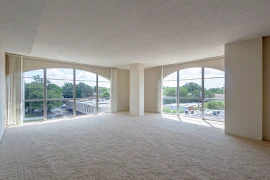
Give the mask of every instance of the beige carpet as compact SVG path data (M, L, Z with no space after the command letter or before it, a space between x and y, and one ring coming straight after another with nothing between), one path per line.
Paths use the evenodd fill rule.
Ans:
M0 179L33 179L37 180L70 179L165 179L217 179L238 180L245 179L270 180L270 143L249 140L225 135L222 129L216 128L210 124L206 126L172 120L155 115L148 115L144 117L134 117L123 114L108 114L102 116L98 116L81 119L38 124L7 128L0 144Z

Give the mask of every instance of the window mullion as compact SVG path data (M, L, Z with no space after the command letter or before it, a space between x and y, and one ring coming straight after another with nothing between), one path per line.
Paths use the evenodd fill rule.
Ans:
M177 115L179 115L179 103L180 99L179 86L179 79L180 81L179 74L179 69L177 72Z
M45 68L43 69L44 75L44 83L43 81L44 85L44 101L43 99L44 103L43 102L44 106L43 104L44 107L43 108L44 114L44 120L47 120L47 72Z
M96 114L98 114L98 104L99 100L98 93L98 74L96 74Z
M73 69L73 114L74 118L76 115L76 71L77 70Z
M204 93L205 95L204 88L204 67L202 67L202 95L201 99L202 103L202 119L204 120L205 119L204 116L204 98L205 100Z

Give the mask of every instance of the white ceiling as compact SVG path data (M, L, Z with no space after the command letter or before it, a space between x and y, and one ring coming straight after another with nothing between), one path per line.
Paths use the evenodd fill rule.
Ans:
M144 63L147 67L161 65L184 62L199 59L224 55L224 43L266 35L270 35L270 0L264 0L109 0L0 0L0 39L7 52L46 58L111 67L126 67L133 63Z

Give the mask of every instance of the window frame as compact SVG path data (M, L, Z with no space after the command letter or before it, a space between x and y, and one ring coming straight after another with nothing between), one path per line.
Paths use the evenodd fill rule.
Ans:
M95 81L91 80L86 80L76 79L76 70L84 71L79 69L73 68L61 68L55 67L57 68L45 68L33 70L31 71L35 71L42 70L43 72L43 78L42 76L44 89L43 95L43 99L25 99L25 83L23 83L23 92L22 90L23 96L22 100L23 108L23 123L25 123L25 103L30 102L43 102L43 115L44 119L40 121L44 121L48 120L47 105L49 101L62 101L73 100L73 115L69 118L73 118L77 116L78 116L76 112L76 104L77 100L82 100L86 99L86 97L82 98L77 98L76 95L76 82L84 81L87 82L95 82L96 90L95 101L96 99L96 112L93 114L95 115L99 113L98 100L99 102L99 93L98 95L99 82L98 77L100 76L103 78L107 79L107 78L104 77L96 73L92 73L93 72L85 71L88 72L94 74L95 78ZM61 80L72 81L73 85L73 97L71 98L48 98L47 91L48 93L47 84L47 80ZM71 69L72 71L73 76L72 80L68 78L67 79L57 78L47 78L47 70L49 69ZM26 78L32 78L24 75L22 77L22 81ZM111 82L108 78L108 80L106 83L108 83L111 88ZM110 102L110 107L111 105L111 100ZM110 111L109 112L105 112L105 113L109 113ZM102 82L104 81L99 81Z
M176 90L177 88L176 98L176 102L177 106L176 115L180 116L180 104L181 99L192 99L196 100L201 101L201 109L202 107L201 114L201 119L206 120L204 119L216 121L205 117L205 107L204 107L206 98L207 99L210 99L205 97L205 80L210 79L225 79L225 75L221 76L214 76L208 77L210 76L205 77L206 68L209 69L206 67L190 67L192 68L187 68L178 70L174 72L163 78L163 82L165 82L176 81L177 83ZM191 80L201 80L201 88L200 97L181 97L180 94L180 85L181 81L188 81ZM201 78L198 77L194 78L182 78L181 80L180 73L181 70L191 69L193 68L200 68L201 74ZM170 75L174 73L178 74L176 79L172 79L166 80L166 77L170 76ZM162 109L162 112L162 113L167 114L173 114L171 113L165 113ZM222 70L220 70L212 68L208 68L220 71ZM163 109L165 104L162 104L162 108ZM164 85L162 88L164 89ZM162 101L163 103L163 99L162 97ZM216 100L215 98L212 100ZM221 72L225 73L224 72L224 71ZM223 101L225 100L223 99L222 99ZM224 109L225 111L225 108Z

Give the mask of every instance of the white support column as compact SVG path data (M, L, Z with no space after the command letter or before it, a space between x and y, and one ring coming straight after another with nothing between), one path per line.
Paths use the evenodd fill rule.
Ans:
M158 87L157 92L158 90L157 99L157 111L158 113L162 113L163 107L162 109L163 99L163 67L159 67L159 72L158 83Z
M111 113L113 113L117 112L117 74L118 70L116 69L111 69L111 87L110 92L111 90L110 95L111 93L110 101Z
M130 68L130 114L132 115L139 116L143 116L144 114L144 65L142 64L132 64Z
M22 123L23 123L23 82L22 77L23 61L21 57L17 56L10 56L8 60L8 68L9 76L8 74L9 83L8 92L7 90L8 97L7 95L8 101L8 107L7 105L8 110L7 125L18 125Z
M22 124L23 122L23 93L22 95L23 84L22 86L23 81L22 77L23 73L23 59L21 56L18 61L15 62L16 70L15 72L16 76L15 75L16 79L16 98L16 125Z
M0 105L0 142L2 137L2 136L4 132L6 125L6 91L6 74L5 67L6 67L5 60L5 53L3 47L1 45L1 41L0 44L0 85L1 83L0 90L0 100L1 98Z
M262 37L243 41L231 43L225 45L225 103L226 107L225 116L225 133L258 140L262 140L262 127L263 113L262 109L263 101L263 46Z

